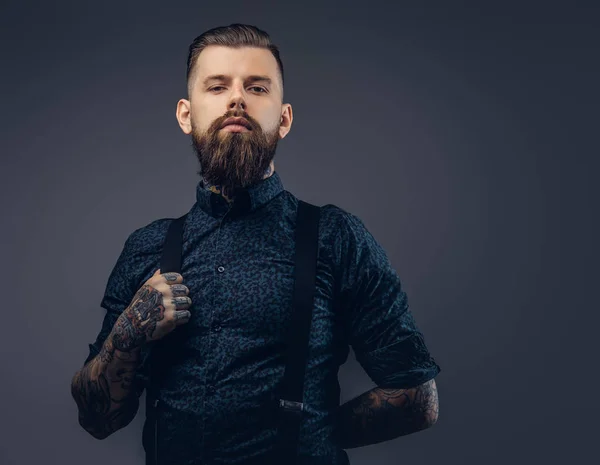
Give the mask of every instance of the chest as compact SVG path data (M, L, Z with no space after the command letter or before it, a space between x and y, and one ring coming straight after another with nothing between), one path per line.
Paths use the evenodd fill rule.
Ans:
M200 330L208 330L215 325L215 321L244 335L260 337L273 341L282 341L285 337L293 306L296 262L295 257L295 239L292 232L281 223L266 229L231 224L216 229L209 234L193 236L185 243L182 267L184 282L190 290L192 316L190 323ZM334 292L335 286L333 264L325 247L319 247L317 264L312 326L321 333L332 333L340 323L335 311Z

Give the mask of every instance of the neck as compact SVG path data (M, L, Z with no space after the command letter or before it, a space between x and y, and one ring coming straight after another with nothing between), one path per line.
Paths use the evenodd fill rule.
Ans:
M221 186L216 184L208 183L202 176L203 186L205 189L220 195L228 202L231 203L233 199L224 194ZM272 160L271 163L264 175L262 180L266 179L272 175L274 171L274 164Z

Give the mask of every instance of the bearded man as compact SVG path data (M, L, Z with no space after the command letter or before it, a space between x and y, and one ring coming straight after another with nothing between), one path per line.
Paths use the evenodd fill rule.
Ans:
M153 408L153 417L144 424L143 441L148 464L277 464L272 453L278 441L274 393L282 383L286 360L286 332L292 311L295 263L294 254L299 200L285 189L273 163L278 141L288 135L293 122L292 106L283 100L284 72L279 52L267 33L251 25L234 24L206 31L190 45L187 67L188 98L177 101L176 118L183 132L190 137L200 165L195 204L186 215L182 234L181 273L159 270L165 239L173 218L160 218L130 234L109 278L101 306L107 310L102 327L83 366L72 379L71 392L78 406L80 425L94 437L102 440L130 423L137 413L141 393L149 387L145 361L152 345L166 336L174 336L182 348L167 364ZM358 217L329 203L320 207L314 303L312 310L298 444L292 451L298 464L349 464L346 449L383 442L428 428L438 420L438 398L434 377L440 372L413 317L399 278L383 250ZM339 406L338 369L346 360L352 346L356 359L378 386Z

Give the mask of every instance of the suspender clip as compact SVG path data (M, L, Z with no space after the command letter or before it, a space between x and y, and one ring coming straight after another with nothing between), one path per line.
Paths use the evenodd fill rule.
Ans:
M279 401L279 406L287 411L298 412L300 412L304 410L304 404L301 402L292 401L281 399Z

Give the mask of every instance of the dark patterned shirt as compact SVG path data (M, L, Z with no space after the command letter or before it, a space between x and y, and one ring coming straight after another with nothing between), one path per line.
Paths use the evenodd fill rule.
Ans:
M279 173L275 173L238 195L231 204L198 181L195 203L186 217L183 239L182 275L192 301L190 322L175 329L185 341L185 356L171 365L160 392L159 439L159 464L243 464L258 463L272 449L277 439L276 420L272 409L267 408L283 378L286 327L292 308L296 216L299 199L283 188ZM299 455L321 459L328 464L348 464L347 453L334 442L334 414L339 404L338 368L347 360L350 344L362 368L379 387L412 388L435 377L441 370L429 353L411 312L398 275L391 265L384 251L359 218L332 204L321 206L316 290L304 387L305 416L300 430ZM97 354L118 317L130 303L135 293L158 269L167 229L172 220L164 217L136 230L129 236L109 278L101 305L107 312L100 332L90 351L87 362ZM138 374L140 396L147 378L143 364Z

